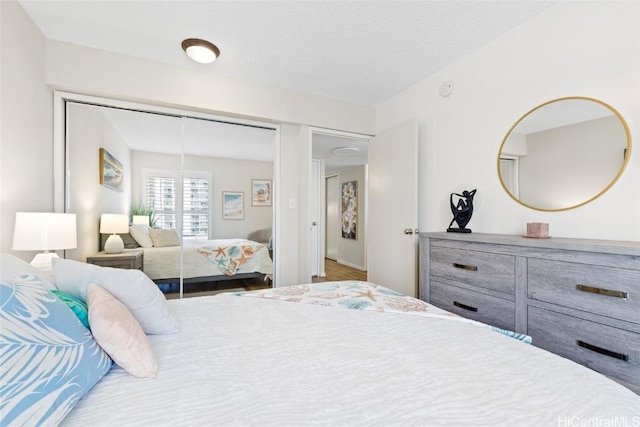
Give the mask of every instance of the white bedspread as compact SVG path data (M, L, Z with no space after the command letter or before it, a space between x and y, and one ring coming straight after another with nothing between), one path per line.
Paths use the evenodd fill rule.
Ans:
M250 241L243 239L220 239L216 240L183 240L183 278L192 278L209 276L224 275L217 265L202 254L198 252L198 248L205 246L236 245L249 244L259 246L259 250L238 269L236 273L245 273L258 272L269 275L273 274L273 265L266 246L257 242ZM181 247L175 245L174 247L144 248L143 271L153 280L180 277L180 253Z
M116 367L82 400L62 424L69 426L236 426L242 425L273 426L325 425L330 426L408 426L500 426L639 425L640 397L603 376L572 362L479 325L438 318L388 312L354 310L277 300L240 297L229 293L215 296L169 301L182 326L180 334L150 337L160 365L158 379L138 379Z

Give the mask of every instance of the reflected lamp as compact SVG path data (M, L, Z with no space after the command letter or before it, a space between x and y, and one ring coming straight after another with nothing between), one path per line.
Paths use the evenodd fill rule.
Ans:
M149 225L149 216L147 215L134 215L133 214L132 219L133 224L144 224Z
M127 233L129 230L128 215L122 214L102 214L100 222L100 234L111 234L105 243L104 250L107 253L121 253L124 249L124 243L122 239L117 233Z
M14 231L12 250L42 250L43 252L36 255L30 264L43 271L52 271L52 259L58 257L54 250L72 249L77 247L76 222L76 215L68 213L36 212L17 212Z

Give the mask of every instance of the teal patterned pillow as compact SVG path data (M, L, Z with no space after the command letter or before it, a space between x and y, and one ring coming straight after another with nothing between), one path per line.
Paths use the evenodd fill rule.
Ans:
M76 316L80 321L86 328L90 329L89 321L88 316L88 307L85 302L78 298L61 291L57 290L51 290L52 294L53 293L73 311Z
M30 275L0 282L0 325L0 358L2 365L0 372L0 425L58 425L77 403L111 368L112 361L96 342L88 329L82 326L76 317L62 301L55 296L34 276Z

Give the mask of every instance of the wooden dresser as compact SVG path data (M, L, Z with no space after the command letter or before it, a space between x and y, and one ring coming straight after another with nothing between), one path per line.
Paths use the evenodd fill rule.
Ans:
M420 233L420 298L437 306L466 317L532 336L533 344L587 366L622 383L640 394L640 242L631 242L559 238L541 239L530 239L519 236L473 233L469 234L447 233Z

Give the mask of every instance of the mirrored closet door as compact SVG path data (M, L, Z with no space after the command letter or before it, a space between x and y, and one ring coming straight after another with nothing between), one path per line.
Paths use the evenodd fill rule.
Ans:
M269 127L79 102L65 101L65 211L77 213L78 247L67 252L66 258L124 268L141 268L169 298L207 294L228 290L271 286L273 282L273 226L274 222L273 184L276 130ZM116 230L123 242L124 251L110 254L103 252L110 230L101 229L105 213L126 217L128 230Z

